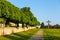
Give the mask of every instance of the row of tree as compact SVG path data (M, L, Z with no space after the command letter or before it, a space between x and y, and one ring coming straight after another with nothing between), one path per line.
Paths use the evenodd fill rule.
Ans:
M36 19L38 18L34 17L33 13L30 11L30 7L25 7L21 8L21 9L15 6L6 0L0 0L0 19L1 17L4 21L3 24L4 22L6 26L9 25L9 22L12 22L16 24L17 26L15 27L19 27L20 26L17 24L21 23L22 25L23 28L25 23L27 28L27 25L33 26L40 25L40 22Z

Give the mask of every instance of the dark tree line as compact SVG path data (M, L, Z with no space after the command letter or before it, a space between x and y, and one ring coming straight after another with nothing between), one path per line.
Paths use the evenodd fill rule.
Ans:
M54 28L59 29L60 27L60 25L59 24L51 25L44 25L44 21L43 23L42 21L40 29L41 28L49 28L47 29Z
M16 27L19 27L19 25L17 24L21 23L23 28L25 23L27 28L27 25L33 26L40 25L40 22L36 19L38 18L34 17L33 13L30 11L30 7L25 7L21 8L21 9L15 6L9 2L5 0L0 0L0 18L3 18L4 20L4 22L6 26L9 25L9 22L12 22L16 24Z

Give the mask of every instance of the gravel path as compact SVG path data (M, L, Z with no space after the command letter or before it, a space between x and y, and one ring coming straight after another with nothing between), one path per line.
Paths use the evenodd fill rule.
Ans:
M43 29L40 29L38 32L29 39L27 40L44 40L43 35Z

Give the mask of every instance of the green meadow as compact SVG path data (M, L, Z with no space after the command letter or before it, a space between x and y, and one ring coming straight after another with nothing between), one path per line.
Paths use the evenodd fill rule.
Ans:
M60 29L44 29L44 40L60 40Z

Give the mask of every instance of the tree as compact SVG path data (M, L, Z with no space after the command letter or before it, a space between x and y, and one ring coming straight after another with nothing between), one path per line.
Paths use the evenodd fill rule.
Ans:
M24 15L23 20L24 18L24 23L23 21L21 22L26 24L26 28L29 23L30 19L30 11L29 13L30 9L29 7L24 7L22 8L21 9Z
M41 23L41 28L44 28L44 22Z
M36 16L35 18L32 12L30 11L30 7L24 7L20 9L23 10L21 11L25 14L26 22L25 20L26 24L25 22L27 28L27 25L34 26L36 26L38 23ZM27 19L28 19L28 20L27 21ZM40 23L39 22L39 24L40 24Z
M0 23L4 24L5 23L4 18L0 18Z
M22 11L18 8L11 4L10 2L4 1L1 0L0 5L0 15L1 13L0 17L5 19L6 23L4 24L8 25L10 23L8 22L13 22L17 24L17 27L19 22L20 24L21 19L21 15ZM20 16L20 17L19 18L19 16Z
M3 0L2 2L2 0L0 1L0 5L1 9L0 7L1 12L0 15L1 13L0 17L4 18L6 21L9 16L8 8L6 3L7 2ZM8 23L7 21L6 23Z
M31 25L35 26L40 23L38 22L36 16L35 18L33 14L30 10L30 7L25 7L21 8L21 9L15 6L9 2L5 0L0 0L0 18L4 18L6 27L8 25L9 25L10 22L12 22L16 24L16 27L19 27L19 23L23 24L22 25L23 28L25 23L26 25L27 28L27 25Z

